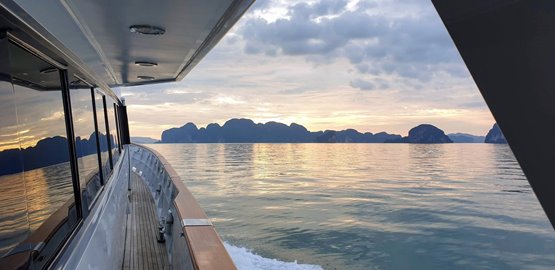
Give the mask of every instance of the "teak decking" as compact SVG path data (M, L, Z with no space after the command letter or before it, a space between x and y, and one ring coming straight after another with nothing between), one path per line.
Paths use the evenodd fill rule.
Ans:
M157 243L158 223L158 219L156 215L154 201L147 187L141 178L132 172L131 181L131 191L129 192L130 208L130 212L127 218L127 225L124 258L122 269L169 269L169 263L165 243Z

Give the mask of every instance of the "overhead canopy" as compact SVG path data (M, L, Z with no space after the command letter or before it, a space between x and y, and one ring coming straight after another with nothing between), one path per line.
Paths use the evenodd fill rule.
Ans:
M97 79L110 86L132 85L180 80L194 67L237 21L254 0L164 0L160 1L138 0L40 0L15 0L2 3L28 25L41 27L60 42L72 54L80 59ZM160 30L164 34L150 35L133 32L131 26L145 26ZM156 66L139 66L135 62L145 62Z

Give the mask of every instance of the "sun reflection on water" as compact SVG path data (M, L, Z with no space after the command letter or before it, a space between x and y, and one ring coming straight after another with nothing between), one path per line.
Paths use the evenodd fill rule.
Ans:
M167 144L151 145L164 155L199 200L225 240L237 246L245 246L266 257L289 261L321 265L326 269L373 269L409 267L413 269L462 268L471 266L489 268L521 268L526 265L538 268L548 268L555 263L555 237L552 229L508 147L500 145L473 144L427 145L386 144Z

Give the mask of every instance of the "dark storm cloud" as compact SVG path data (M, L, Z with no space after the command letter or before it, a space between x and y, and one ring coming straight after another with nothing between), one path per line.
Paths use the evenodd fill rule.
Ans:
M347 8L347 1L337 1L324 0L313 3L296 3L287 7L287 18L281 18L271 22L259 17L253 17L247 21L239 32L245 41L244 51L249 54L284 55L303 55L311 61L347 58L362 79L365 75L393 75L421 81L429 81L433 74L441 71L455 77L464 77L468 75L445 29L430 3L426 1L393 1L396 5L373 1L361 1L353 8ZM353 87L361 88L357 82L353 80Z

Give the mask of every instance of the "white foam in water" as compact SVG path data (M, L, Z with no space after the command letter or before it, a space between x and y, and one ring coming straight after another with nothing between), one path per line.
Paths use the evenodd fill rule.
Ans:
M227 243L224 243L225 247L232 258L235 264L239 270L324 270L321 266L316 265L304 264L299 264L295 261L296 262L288 262L280 261L275 259L265 258L252 252L252 251L242 247L238 247L231 245Z

